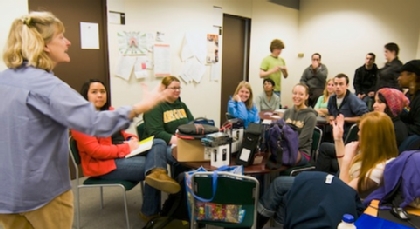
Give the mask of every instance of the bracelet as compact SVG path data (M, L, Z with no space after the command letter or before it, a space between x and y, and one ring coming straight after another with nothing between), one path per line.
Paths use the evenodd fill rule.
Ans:
M336 156L336 158L343 158L345 156L343 155L339 156Z

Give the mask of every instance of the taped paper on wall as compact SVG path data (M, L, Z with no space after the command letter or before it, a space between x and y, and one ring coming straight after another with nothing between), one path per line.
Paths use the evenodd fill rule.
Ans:
M190 82L193 81L198 83L202 81L201 80L206 70L206 66L198 61L195 57L194 57L187 59L187 60L184 64L182 71L180 75L182 79L186 82Z
M154 72L155 76L160 77L168 76L171 75L171 64L170 45L168 44L155 44L154 47L154 56L153 60L154 66Z
M207 34L203 32L187 32L184 37L181 49L181 61L185 62L188 59L192 57L196 57L198 61L204 64L206 64L207 50Z
M149 70L147 70L152 68L152 66L151 59L146 56L138 56L134 65L134 74L138 80L139 79L145 78L149 76Z
M134 56L120 56L119 60L117 64L115 75L122 78L127 81L129 80L134 66L137 58Z

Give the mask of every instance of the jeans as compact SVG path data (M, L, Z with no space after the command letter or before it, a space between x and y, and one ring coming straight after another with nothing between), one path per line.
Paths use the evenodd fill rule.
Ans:
M166 142L160 139L154 139L152 148L148 152L146 156L136 156L128 158L121 158L115 159L116 169L100 177L103 179L107 179L126 180L130 181L139 182L145 180L146 174L150 171L156 168L164 169L166 170L167 165L166 146ZM145 183L143 198L143 202L141 210L144 215L148 216L157 215L160 209L161 192L157 190L146 184Z
M274 216L275 222L280 225L284 224L285 205L283 199L286 194L291 188L294 182L295 177L290 177L282 176L276 178L271 184L268 191L264 193L262 198L259 201L257 208L258 213L265 217L270 217Z
M318 158L316 164L316 170L321 171L323 171L331 174L335 174L338 170L338 162L336 157L336 153L334 143L323 143L320 145Z

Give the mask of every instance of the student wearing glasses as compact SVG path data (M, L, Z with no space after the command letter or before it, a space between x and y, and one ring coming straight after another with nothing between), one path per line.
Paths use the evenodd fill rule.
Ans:
M165 86L168 90L166 99L151 110L144 114L143 118L145 122L145 127L146 135L164 140L168 144L167 157L168 163L174 165L178 165L176 159L172 155L172 146L177 144L177 136L175 136L175 132L180 125L188 123L194 120L193 116L185 103L181 102L180 98L181 90L180 80L174 76L167 76L162 79L161 84Z

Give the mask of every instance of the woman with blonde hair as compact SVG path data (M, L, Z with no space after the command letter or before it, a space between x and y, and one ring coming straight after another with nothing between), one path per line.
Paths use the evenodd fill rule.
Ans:
M256 106L253 102L253 94L252 89L249 82L243 81L238 84L233 97L231 97L228 103L228 113L232 116L243 120L244 128L248 127L249 123L258 123L260 120Z
M164 140L167 144L167 159L169 164L173 165L174 172L172 176L176 177L181 171L186 170L177 161L172 154L173 146L177 146L178 137L174 134L180 125L188 123L195 119L185 103L181 102L180 98L181 92L181 82L176 76L166 76L161 80L161 84L168 90L167 95L163 101L151 110L143 115L145 126L146 136L154 136L155 138Z
M322 96L318 97L318 100L314 108L318 113L318 116L327 116L328 114L328 108L327 110L328 101L330 97L334 92L334 87L333 78L331 78L326 81L326 83L325 88Z
M92 136L110 136L119 130L128 128L133 118L150 109L166 97L162 90L156 90L151 93L145 90L144 100L132 106L127 106L111 111L97 111L93 105L53 74L52 70L59 62L70 62L70 57L67 52L71 44L64 36L64 24L52 14L47 12L32 12L13 21L8 36L7 46L3 55L3 60L8 68L0 73L0 95L2 102L0 109L0 141L2 146L0 150L0 179L3 185L0 191L0 223L5 229L16 228L40 228L44 229L71 228L73 219L73 195L71 190L70 177L68 166L69 152L69 128L73 129Z

